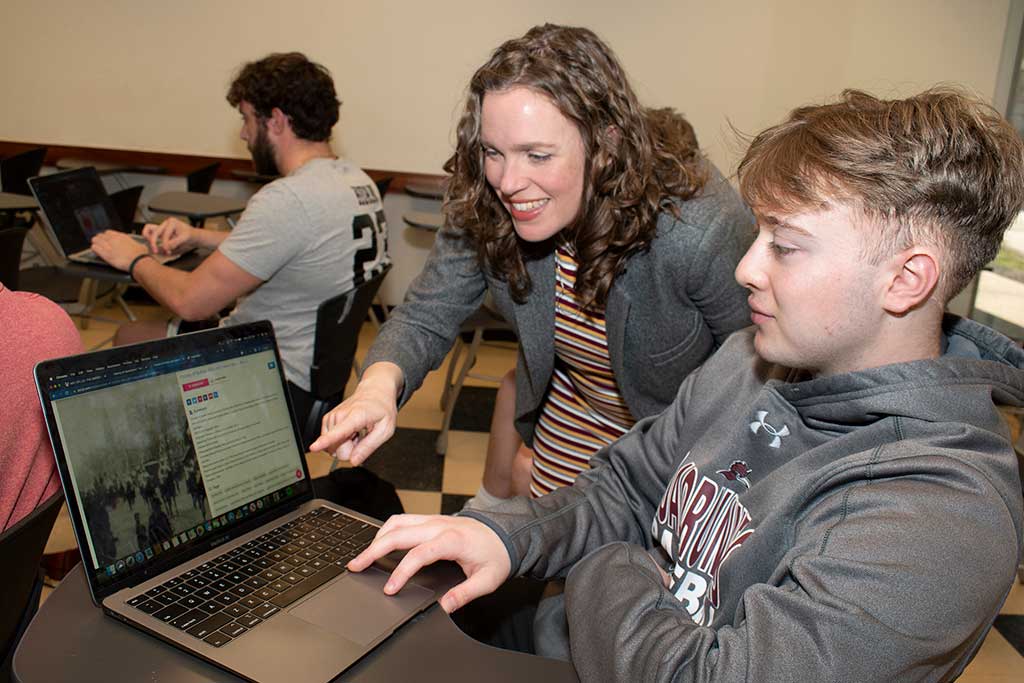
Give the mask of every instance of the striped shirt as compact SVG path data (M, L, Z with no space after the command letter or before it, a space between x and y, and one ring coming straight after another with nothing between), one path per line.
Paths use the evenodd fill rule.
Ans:
M559 246L556 251L555 362L551 383L535 429L531 492L535 496L541 496L563 486L571 485L577 475L588 469L591 455L627 432L635 421L621 395L612 370L608 348L604 312L582 311L575 289L577 264L569 246Z

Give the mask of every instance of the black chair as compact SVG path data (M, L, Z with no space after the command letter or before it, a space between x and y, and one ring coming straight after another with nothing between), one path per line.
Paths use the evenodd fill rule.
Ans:
M20 265L23 243L30 228L25 226L17 226L0 229L0 282L7 288L13 290L19 290Z
M39 175L47 152L47 147L41 147L0 159L0 191L24 195L32 195L27 183L29 178Z
M388 319L389 315L387 307L378 297L372 303L369 315L375 326L380 327L381 321L376 312L374 306L380 309L382 316L384 320ZM394 178L392 177L386 177L375 181L380 197L382 202Z
M349 291L326 300L318 308L314 345L313 360L310 370L310 393L314 402L305 420L303 438L306 445L319 436L321 423L325 414L342 400L345 387L352 371L361 326L366 319L372 302L391 265L387 265L381 272Z
M191 172L186 176L187 191L192 192L205 194L209 193L220 165L219 161L206 166L202 167Z
M0 591L0 683L6 683L12 680L12 662L15 649L37 609L42 587L42 573L40 565L47 542L64 499L63 493L58 492L44 502L30 514L5 531L0 536Z
M110 198L125 230L129 232L139 232L144 223L140 223L136 222L135 218L141 196L144 186L139 185L120 190L109 195Z

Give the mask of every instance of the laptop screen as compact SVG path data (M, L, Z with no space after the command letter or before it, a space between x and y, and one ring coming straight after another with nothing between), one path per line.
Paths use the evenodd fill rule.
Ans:
M270 323L263 322L207 331L41 363L35 373L68 502L72 506L84 565L97 587L132 584L230 538L254 521L310 492L308 476L286 393L286 387Z
M87 167L29 179L29 184L54 235L66 256L88 249L93 236L107 229L124 230L120 219L95 169Z

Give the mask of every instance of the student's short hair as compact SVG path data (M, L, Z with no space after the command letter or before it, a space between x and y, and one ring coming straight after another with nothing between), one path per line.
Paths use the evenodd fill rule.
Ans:
M931 244L942 251L941 277L935 295L945 302L957 294L998 252L1004 233L1024 205L1024 145L1018 132L994 109L954 88L941 87L901 100L882 100L860 91L846 90L837 103L797 108L784 122L759 134L752 142L738 169L741 192L746 202L756 210L798 211L818 208L832 202L844 203L881 226L879 233L867 242L864 258L876 262L913 244Z
M226 98L232 107L238 107L244 101L249 102L260 119L268 118L275 107L288 116L293 132L301 139L318 142L330 139L332 127L338 122L340 105L330 73L324 66L311 61L300 52L271 54L261 59L242 66L230 86Z

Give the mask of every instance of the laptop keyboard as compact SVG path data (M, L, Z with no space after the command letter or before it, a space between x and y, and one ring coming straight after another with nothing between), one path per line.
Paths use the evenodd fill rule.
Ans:
M345 565L371 543L379 527L326 507L313 510L129 600L128 604L215 647L219 647L244 634L292 603L346 571Z

